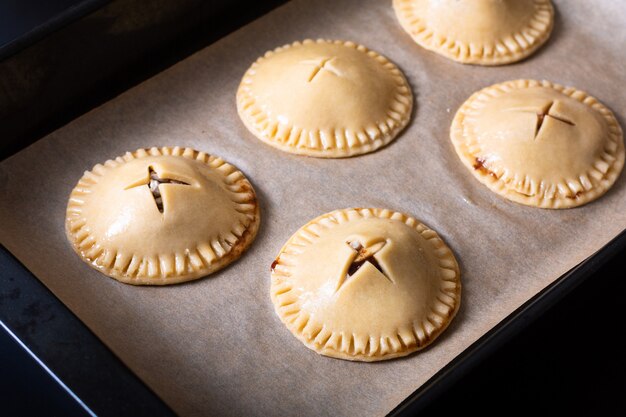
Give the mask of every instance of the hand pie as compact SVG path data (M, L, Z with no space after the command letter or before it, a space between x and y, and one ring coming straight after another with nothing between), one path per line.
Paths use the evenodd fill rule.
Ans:
M384 209L359 209L334 211L316 218L297 231L283 247L272 265L271 282L271 296L277 314L290 331L309 348L323 355L343 359L361 361L377 361L404 356L427 346L447 327L459 308L461 287L459 267L451 251L435 232L410 216Z
M172 148L165 147L138 150L98 165L85 173L71 193L67 209L66 222L67 237L78 255L92 267L109 276L125 283L136 284L167 285L191 280L210 274L236 260L255 238L259 224L259 210L253 187L239 170L219 158L187 148Z
M544 81L518 80L494 85L472 95L459 109L452 124L450 135L458 156L475 177L493 191L515 202L543 208L568 208L583 205L601 196L614 184L624 166L624 147L622 130L612 112L594 98L581 91Z
M507 64L518 61L530 55L548 40L553 26L554 11L550 0L393 0L393 7L402 26L419 45L453 60L466 64L493 65Z
M362 46L351 42L319 40L307 40L276 48L257 60L244 75L237 93L237 105L239 114L244 124L256 137L270 145L287 152L304 155L328 158L346 157L371 152L391 142L410 120L413 99L410 88L404 76L396 66L384 57Z

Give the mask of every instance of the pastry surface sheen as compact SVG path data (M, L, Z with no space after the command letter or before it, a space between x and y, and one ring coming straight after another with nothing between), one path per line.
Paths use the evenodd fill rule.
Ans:
M553 28L554 10L550 0L393 0L393 6L401 25L419 45L453 60L467 64L490 65L501 65L518 61L532 54L547 41Z
M544 81L516 80L490 86L473 94L457 111L451 127L451 139L461 160L476 178L495 192L515 202L545 208L568 208L583 205L603 195L616 181L624 165L624 153L623 132L613 113L594 98L579 90Z
M271 281L271 296L277 314L292 333L309 348L323 355L342 359L362 361L376 361L404 356L427 346L447 327L459 308L461 287L459 267L452 252L435 232L415 219L404 214L384 209L367 209L358 208L334 211L316 218L297 231L283 247L272 266Z
M210 274L237 259L253 240L258 229L260 216L254 190L249 182L240 171L220 158L188 148L165 147L137 150L95 166L92 170L85 173L71 193L66 212L66 234L73 248L84 261L97 270L120 281L131 284L166 285L192 280Z
M257 60L246 72L237 91L237 105L239 114L246 127L260 140L283 151L309 156L329 158L346 157L371 152L391 142L409 121L413 103L412 93L404 76L398 68L386 58L373 51L352 42L321 40L306 40L276 48Z

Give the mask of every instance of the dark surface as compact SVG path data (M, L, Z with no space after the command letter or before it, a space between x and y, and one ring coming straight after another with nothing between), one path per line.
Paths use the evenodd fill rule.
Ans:
M447 415L452 412L498 414L511 409L519 413L540 414L625 416L626 410L626 316L623 301L626 290L626 250L622 250L599 270L569 294L454 385L425 409L422 415L429 416Z
M42 366L2 327L0 328L0 367L2 374L0 381L0 398L2 406L2 414L7 416L30 415L45 415L50 411L55 415L63 415L68 417L90 415L88 411L58 383L53 376L46 372Z
M264 2L172 0L119 0L83 19L75 14L58 26L63 28L34 44L36 37L22 45L33 44L0 63L0 160L83 113L113 97L283 2L278 0ZM532 314L522 315L500 333L507 342L500 346L491 340L481 345L461 365L450 368L430 389L417 408L405 408L409 416L419 409L426 415L484 412L501 414L505 410L536 413L626 415L626 350L624 312L620 302L626 288L626 250L622 249L610 262L544 313L567 285L557 285L554 298L532 308ZM171 413L74 315L4 249L0 249L0 318L74 392L98 415L132 416L159 416ZM87 415L76 401L4 331L0 329L0 415ZM112 30L122 15L133 29L130 33ZM40 23L42 18L27 13L21 30ZM43 1L51 17L64 2ZM5 2L2 7L26 7L27 2ZM4 27L0 35L10 40L13 27ZM0 6L0 25L17 17L4 15ZM582 281L581 274L565 283ZM518 333L535 316L541 317ZM168 14L157 13L166 7Z
M37 27L45 23L70 7L81 2L79 0L5 0L0 3L0 47L22 36Z
M94 335L74 315L10 254L0 245L0 320L62 381L98 415L127 416L166 416L172 414L162 402ZM2 354L0 358L0 415L87 415L75 403L58 385L32 358L25 354L15 356ZM13 352L20 347L8 337L0 337L0 352ZM4 414L4 404L12 409L10 413ZM48 410L44 413L33 413L40 409Z
M77 0L51 0L47 1L33 0L10 0L0 2L0 47L18 39L26 33L44 24L51 19L68 8L81 2ZM14 17L19 15L19 19Z
M80 4L79 10L90 10L94 4L106 3L106 5L80 19L76 19L76 8L70 10L65 20L60 17L53 19L60 30L53 31L40 41L0 61L0 158L4 158L22 149L43 136L155 74L286 1L284 0L266 0L262 2L246 0L119 0L108 2L104 0L84 0Z
M73 22L98 9L111 0L2 0L0 4L0 60L5 60L13 55L25 50L30 46L42 40L60 28Z

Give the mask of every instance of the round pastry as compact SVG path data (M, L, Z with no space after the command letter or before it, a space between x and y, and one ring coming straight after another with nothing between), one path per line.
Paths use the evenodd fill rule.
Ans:
M268 52L254 63L244 75L237 93L237 105L239 114L244 124L256 137L270 145L287 152L304 155L329 158L346 157L371 152L391 142L407 124L411 114L413 99L410 88L404 76L396 66L384 57L362 46L351 42L320 40L307 40L280 47Z
M447 327L459 308L461 287L459 267L452 252L435 232L412 217L385 209L364 209L359 208L334 211L316 218L297 231L282 248L271 268L271 296L277 314L290 331L309 348L323 355L343 359L361 361L378 361L404 356L427 346Z
M66 214L66 234L74 249L83 260L102 273L125 283L134 284L164 285L184 282L208 275L236 260L251 243L257 233L260 217L254 190L242 173L222 159L188 148L165 147L138 150L97 165L85 173L71 193Z
M507 64L518 61L530 55L546 42L552 30L554 18L554 11L550 0L393 0L393 7L402 26L419 45L453 60L466 64L493 65Z
M495 192L515 202L543 208L568 208L583 205L603 195L616 181L624 165L624 147L622 130L612 112L594 98L579 90L543 81L517 80L494 85L473 94L458 110L451 127L451 139L461 160L476 178Z

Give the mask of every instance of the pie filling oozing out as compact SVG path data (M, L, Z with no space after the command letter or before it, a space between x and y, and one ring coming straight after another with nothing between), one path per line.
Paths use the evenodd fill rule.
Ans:
M547 41L553 28L554 11L550 0L393 0L393 6L401 25L419 45L455 61L468 64L489 65L501 65L518 61L532 54Z
M622 129L611 111L594 98L579 90L554 84L547 81L517 80L494 85L476 92L458 110L452 124L450 135L458 155L476 178L495 192L515 202L545 208L567 208L583 205L603 195L616 181L624 165L624 146Z
M403 74L392 62L375 52L352 42L320 40L306 40L276 48L257 60L246 72L237 91L237 105L239 114L245 126L260 140L283 151L309 156L329 158L346 157L374 151L392 141L407 124L411 114L413 98L410 88Z
M362 361L378 361L407 355L428 346L448 325L458 310L461 288L459 267L452 252L435 232L410 216L384 209L363 209L359 208L334 211L314 219L296 232L282 248L271 269L271 296L277 314L290 331L309 348L323 355L342 359Z
M183 282L210 274L232 262L250 245L256 234L260 217L254 190L249 182L240 171L220 158L188 148L165 147L138 150L99 164L85 173L71 193L66 214L66 234L74 249L85 262L105 274L124 283L162 285Z

